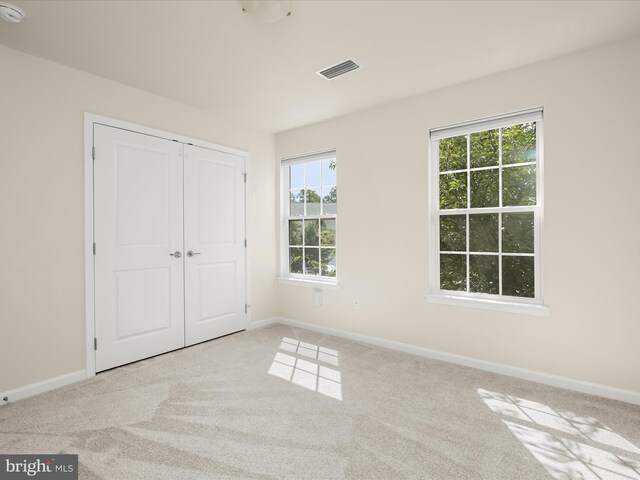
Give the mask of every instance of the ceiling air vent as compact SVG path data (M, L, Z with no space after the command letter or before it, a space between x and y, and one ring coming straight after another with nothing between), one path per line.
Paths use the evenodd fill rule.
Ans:
M352 60L348 60L343 62L323 69L317 72L320 75L326 78L327 80L331 80L337 77L357 69L361 67Z

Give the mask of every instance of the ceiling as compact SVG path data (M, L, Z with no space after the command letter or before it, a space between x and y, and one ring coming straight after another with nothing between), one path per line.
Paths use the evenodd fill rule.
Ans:
M0 23L0 44L194 106L221 113L250 126L273 132L285 130L371 107L378 104L574 52L640 35L640 1L400 1L331 1L293 0L293 15L275 23L263 23L242 12L236 0L222 1L74 1L42 1L10 0L27 12L22 24ZM364 68L329 82L314 72L345 59L355 59Z

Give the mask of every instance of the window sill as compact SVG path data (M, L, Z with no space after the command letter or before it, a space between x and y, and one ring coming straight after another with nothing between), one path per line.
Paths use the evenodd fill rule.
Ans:
M338 283L329 281L298 278L286 277L278 277L278 282L282 284L300 286L307 287L330 290L338 290Z
M508 312L513 313L525 314L539 316L549 316L549 308L543 305L536 304L508 302L504 301L470 298L460 296L441 294L429 294L425 296L427 303L441 304L465 307Z

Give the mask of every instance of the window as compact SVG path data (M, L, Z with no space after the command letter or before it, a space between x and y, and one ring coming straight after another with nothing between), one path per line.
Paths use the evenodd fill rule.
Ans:
M434 235L431 242L433 266L432 293L427 299L433 301L457 299L462 302L446 301L442 303L474 304L490 308L513 305L523 306L522 311L535 311L536 306L542 307L537 313L543 313L540 262L541 255L542 171L542 108L523 112L431 130L431 212Z
M295 280L304 280L322 283L335 283L337 276L337 260L336 245L337 223L337 165L335 151L282 160L283 212L283 232L282 267L283 277Z

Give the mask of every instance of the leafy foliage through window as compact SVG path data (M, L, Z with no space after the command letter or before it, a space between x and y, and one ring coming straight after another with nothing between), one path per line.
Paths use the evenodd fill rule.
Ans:
M310 158L306 161L294 160L283 164L285 176L287 204L286 208L287 248L287 273L294 276L298 275L335 278L337 274L336 255L337 197L336 169L337 165L335 153Z
M541 112L518 123L518 118L506 118L499 127L494 120L491 128L480 130L481 126L471 123L461 127L452 127L449 133L445 128L435 139L432 131L433 154L437 163L438 189L436 203L437 256L438 286L440 291L458 292L471 296L497 296L539 299L539 254L537 250L539 230L538 171L540 167L539 136L541 132Z

